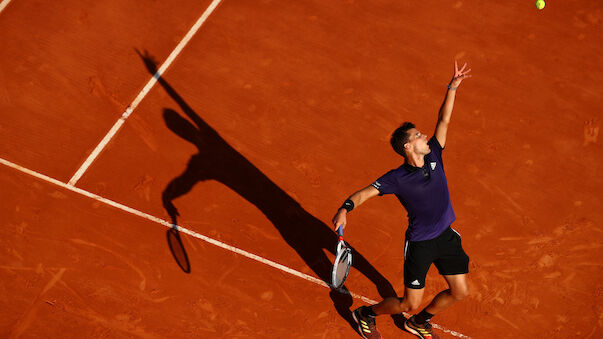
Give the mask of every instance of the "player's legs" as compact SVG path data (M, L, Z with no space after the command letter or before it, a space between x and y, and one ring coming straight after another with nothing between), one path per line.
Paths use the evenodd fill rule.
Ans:
M466 274L458 274L456 275L444 275L445 278L450 288L439 293L423 311L407 319L404 326L407 331L421 338L433 338L433 329L429 322L431 317L455 303L465 298L468 293Z
M418 308L421 303L424 294L425 280L428 271L434 259L435 242L432 240L413 242L405 241L404 266L404 274L405 294L403 298L386 298L381 302L371 307L376 315L385 314L398 314Z
M382 301L372 307L373 312L377 315L388 314L399 314L404 312L408 312L419 307L422 301L424 293L424 288L420 289L414 289L406 287L405 290L405 294L403 298L395 298L397 297L386 298Z
M469 258L462 248L462 240L460 234L450 227L436 239L438 246L438 257L434 262L439 272L446 280L450 288L440 292L422 312L417 315L417 319L418 323L422 323L428 320L434 315L455 303L465 298L468 294L467 274L468 270Z
M386 298L381 302L370 307L364 306L353 311L353 317L358 325L358 331L364 338L375 339L382 338L377 329L375 320L377 315L390 314L400 314L417 308L421 304L424 293L425 279L428 269L432 262L433 241L426 241L424 242L406 242L405 247L404 277L405 289L405 294L403 298L392 297Z
M406 287L404 298L390 297L386 298L381 302L370 307L366 306L363 306L353 311L352 315L357 324L359 333L366 339L383 339L377 328L376 323L376 316L386 314L398 314L409 311L414 308L417 308L421 303L424 292L424 288L418 289Z
M425 309L425 311L433 315L437 314L446 308L463 299L468 296L469 290L467 282L467 274L460 274L456 275L443 275L450 288L440 292Z
M386 298L381 302L371 307L376 315L387 314L399 314L404 312L408 312L419 307L421 303L424 294L425 278L433 260L433 255L435 242L431 240L426 241L414 242L405 241L404 279L405 287L405 293L403 298Z

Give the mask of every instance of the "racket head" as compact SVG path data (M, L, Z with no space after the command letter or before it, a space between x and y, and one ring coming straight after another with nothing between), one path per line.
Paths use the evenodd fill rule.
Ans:
M349 273L350 268L352 264L352 252L350 248L341 240L338 245L338 249L336 258L333 266L332 275L332 286L334 289L338 289L342 287Z

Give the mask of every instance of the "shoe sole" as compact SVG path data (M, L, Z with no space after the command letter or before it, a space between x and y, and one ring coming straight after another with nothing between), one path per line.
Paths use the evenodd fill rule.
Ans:
M417 331L408 326L406 322L404 324L405 331L406 330L410 333L415 335L422 339L425 339L425 337L423 336ZM432 338L434 338L433 336L432 334Z

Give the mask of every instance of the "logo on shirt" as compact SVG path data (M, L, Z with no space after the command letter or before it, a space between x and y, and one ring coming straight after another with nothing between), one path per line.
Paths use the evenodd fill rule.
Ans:
M371 185L377 189L379 189L381 187L381 183L380 183L377 181L376 181Z
M411 282L411 285L418 286L420 286L420 282L417 280L413 280L415 281Z
M436 166L436 162L430 162L431 170L433 171L434 170Z

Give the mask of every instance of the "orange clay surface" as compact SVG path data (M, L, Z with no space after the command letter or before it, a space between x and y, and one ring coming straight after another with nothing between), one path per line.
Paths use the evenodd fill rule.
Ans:
M336 239L329 221L344 199L403 161L389 148L389 135L402 121L413 120L420 130L431 135L455 59L469 63L473 74L458 90L444 157L451 196L464 246L470 257L470 296L432 319L443 328L473 338L603 338L603 150L599 136L603 103L603 4L597 1L548 1L545 9L539 12L531 1L223 1L75 186L328 282ZM357 338L349 312L365 302L181 233L180 239L166 227L0 164L0 337L149 338ZM0 15L0 157L66 183L151 77L153 58L160 66L211 1L11 1ZM406 213L393 196L372 199L349 215L346 239L355 249L355 264L345 285L354 294L374 300L403 293L403 242ZM377 324L385 338L413 338L399 328L402 318L380 317ZM446 286L433 266L426 283L425 303ZM435 330L441 338L457 338L449 332Z

